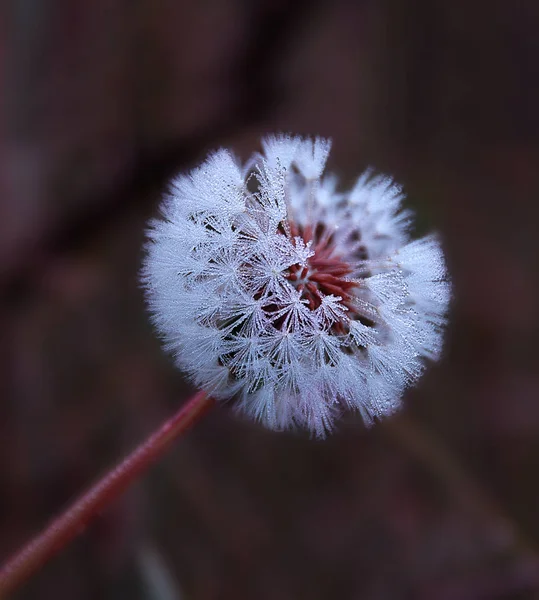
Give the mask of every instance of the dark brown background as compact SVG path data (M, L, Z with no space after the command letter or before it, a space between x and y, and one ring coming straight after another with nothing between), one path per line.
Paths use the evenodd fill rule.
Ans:
M225 144L247 158L265 132L281 131L332 136L335 143L330 165L347 183L369 163L392 174L404 184L423 229L437 228L443 236L455 292L445 357L406 398L403 414L368 431L350 417L327 442L310 441L300 434L275 434L233 417L226 408L216 409L142 481L16 596L22 599L343 599L498 600L539 597L539 233L539 3L535 0L375 1L123 0L13 0L2 3L0 33L0 198L1 392L0 417L0 557L5 557L90 481L147 434L191 393L150 330L137 280L145 220L156 213L160 191L168 176L201 160L207 151Z

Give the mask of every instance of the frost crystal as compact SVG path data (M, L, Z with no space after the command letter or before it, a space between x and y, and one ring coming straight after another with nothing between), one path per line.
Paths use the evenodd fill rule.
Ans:
M441 351L442 330L450 292L442 251L434 235L410 242L408 228L412 214L401 209L401 190L388 178L365 173L348 193L337 191L337 178L323 173L330 148L329 140L281 136L269 136L262 142L263 154L255 154L243 168L231 153L223 149L211 155L200 167L173 180L169 194L162 208L163 218L152 222L143 279L154 322L180 366L196 384L217 398L230 400L236 408L276 431L299 426L322 438L331 429L335 418L345 409L358 409L367 424L398 409L404 389L422 374L425 358L436 359Z

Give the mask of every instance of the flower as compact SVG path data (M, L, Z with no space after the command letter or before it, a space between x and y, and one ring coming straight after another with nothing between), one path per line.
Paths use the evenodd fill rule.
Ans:
M346 409L358 410L367 424L398 409L404 389L417 380L425 368L425 360L439 357L450 290L442 251L435 235L410 242L411 212L401 209L402 192L388 177L364 173L349 192L339 192L336 176L323 175L331 141L278 135L262 140L263 154L255 154L244 167L228 150L218 150L189 174L176 177L162 206L162 218L152 221L142 277L153 321L182 370L186 371L194 383L219 399L230 400L237 409L274 430L302 427L321 438L332 429L335 417Z

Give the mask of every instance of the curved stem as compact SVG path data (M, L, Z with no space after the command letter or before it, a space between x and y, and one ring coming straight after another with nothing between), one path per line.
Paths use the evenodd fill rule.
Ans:
M166 452L175 440L204 415L215 402L204 392L198 392L182 406L180 410L128 456L80 497L62 514L11 558L0 570L0 598L4 598L32 575L80 533L100 511L116 498Z
M522 532L512 518L503 511L489 496L467 470L452 454L435 435L413 419L401 414L385 421L382 429L387 433L421 463L442 479L449 488L457 501L470 510L475 511L477 517L486 517L490 523L496 526L499 535L504 537L509 545L517 549L523 554L537 556L537 550L534 544L527 535Z

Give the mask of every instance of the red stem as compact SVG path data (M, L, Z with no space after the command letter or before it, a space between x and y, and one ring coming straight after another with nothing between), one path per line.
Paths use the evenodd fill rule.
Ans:
M0 570L0 598L5 598L11 592L28 579L74 538L109 504L166 452L175 440L201 418L215 402L203 392L198 392L171 418L121 462L78 499L62 514L11 558Z

